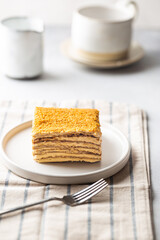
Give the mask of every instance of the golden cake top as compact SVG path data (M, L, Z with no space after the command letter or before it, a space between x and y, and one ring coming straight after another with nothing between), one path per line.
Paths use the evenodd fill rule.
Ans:
M34 119L32 128L32 132L33 134L44 133L58 133L87 132L94 132L92 133L100 132L99 115L99 111L96 109L82 109L70 108L72 109L64 108L51 108L37 107L35 108Z

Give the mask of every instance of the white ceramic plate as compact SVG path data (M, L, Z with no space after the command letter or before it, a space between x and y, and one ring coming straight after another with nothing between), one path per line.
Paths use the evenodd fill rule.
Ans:
M132 42L127 58L121 60L113 61L94 61L90 59L88 59L78 55L74 50L71 43L71 40L69 39L62 43L61 48L63 54L67 57L76 62L88 67L94 68L105 69L111 69L124 67L132 64L139 61L140 60L144 57L144 50L140 44L136 42Z
M69 163L45 163L45 164L34 162L32 155L31 130L31 126L32 122L30 121L19 125L12 129L2 138L1 145L1 149L2 161L4 165L16 174L24 178L31 179L31 180L47 184L73 184L93 182L101 178L106 178L113 175L122 169L128 161L130 153L130 146L127 139L120 131L108 124L106 128L102 129L102 158L101 162L97 163L87 163L83 162L75 163L67 162Z

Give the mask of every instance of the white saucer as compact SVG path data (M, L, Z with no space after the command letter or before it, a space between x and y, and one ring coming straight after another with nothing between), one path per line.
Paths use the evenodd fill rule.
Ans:
M84 65L89 67L96 68L105 69L109 69L118 68L130 65L142 59L144 55L144 50L140 44L136 42L132 42L127 58L121 60L113 61L93 61L90 59L88 59L78 55L74 50L71 43L71 40L66 40L66 41L62 43L61 48L63 54L72 60L76 62Z
M4 165L16 174L24 178L30 179L34 181L43 183L48 184L73 184L93 182L101 178L106 178L113 175L122 169L128 161L130 153L130 146L126 137L117 129L109 125L104 129L102 129L102 158L101 162L92 164L83 162L75 163L49 163L41 164L34 161L32 155L31 130L31 126L32 122L30 121L19 125L12 129L2 138L1 145L1 149L2 161Z

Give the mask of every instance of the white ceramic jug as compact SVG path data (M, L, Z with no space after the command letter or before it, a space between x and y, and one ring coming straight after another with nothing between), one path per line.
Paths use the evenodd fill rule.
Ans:
M11 17L13 18L8 18L1 21L0 31L1 45L0 43L1 50L1 54L2 70L4 74L12 78L21 79L28 79L37 77L42 74L43 64L43 39L44 25L41 19L26 17Z

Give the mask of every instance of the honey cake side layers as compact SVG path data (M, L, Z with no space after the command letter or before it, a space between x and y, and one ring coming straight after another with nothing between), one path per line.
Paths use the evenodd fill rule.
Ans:
M80 161L95 162L101 160L101 134L99 120L99 111L95 109L76 109L48 108L36 107L35 112L32 130L32 144L34 160L38 162L52 162L75 161Z

